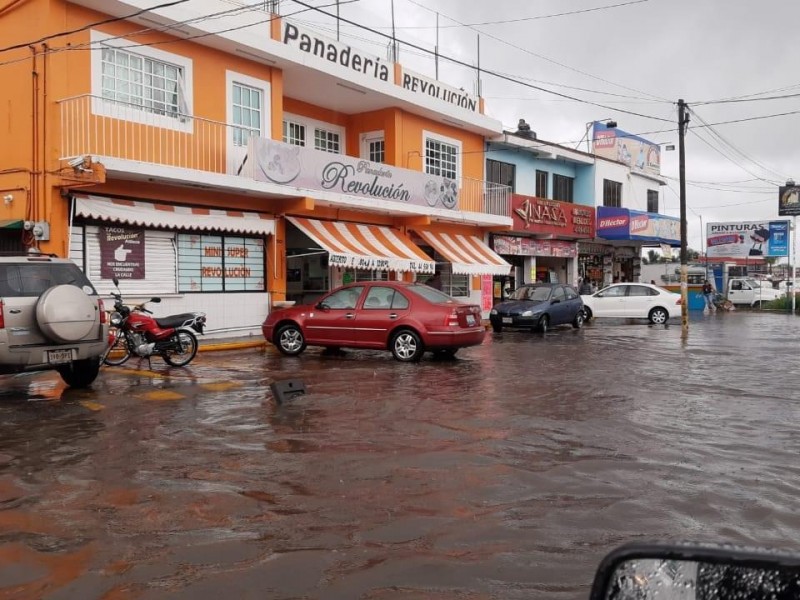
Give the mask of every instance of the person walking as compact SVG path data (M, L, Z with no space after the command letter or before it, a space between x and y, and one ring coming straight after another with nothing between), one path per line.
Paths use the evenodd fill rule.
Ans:
M706 279L704 282L702 289L702 292L706 302L706 305L709 311L713 311L715 309L714 302L714 289L712 284Z
M591 295L594 291L591 281L586 277L583 281L579 289L579 295Z

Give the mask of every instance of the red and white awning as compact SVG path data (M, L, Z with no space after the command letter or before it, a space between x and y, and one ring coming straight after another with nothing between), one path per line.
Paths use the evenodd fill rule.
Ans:
M435 263L405 235L398 230L383 226L341 222L323 221L297 217L286 218L328 253L330 265L356 269L405 272L434 273Z
M134 200L128 200L77 194L73 196L76 216L136 226L195 231L215 231L247 234L272 235L275 231L275 222L272 217L261 213L182 206Z
M416 230L416 232L452 265L452 272L456 274L479 275L509 275L512 266L497 254L476 236Z

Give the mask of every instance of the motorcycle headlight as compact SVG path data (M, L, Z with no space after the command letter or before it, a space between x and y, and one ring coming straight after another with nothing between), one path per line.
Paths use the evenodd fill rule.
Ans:
M111 312L110 319L110 324L115 327L119 327L122 325L123 319L122 315L118 312Z

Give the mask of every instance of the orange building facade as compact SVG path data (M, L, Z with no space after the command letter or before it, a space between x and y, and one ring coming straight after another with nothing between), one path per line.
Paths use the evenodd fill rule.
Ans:
M488 233L511 227L509 187L484 181L485 141L501 132L501 124L483 113L483 100L324 36L265 9L223 0L166 3L156 10L145 0L17 0L0 7L0 36L7 50L0 54L0 105L3 111L0 162L0 251L35 249L71 258L84 269L101 293L108 293L116 276L127 300L161 295L163 311L206 310L212 335L253 332L277 302L309 302L341 283L370 279L425 280L438 272L448 293L468 301L492 301L486 282L510 267L483 243Z

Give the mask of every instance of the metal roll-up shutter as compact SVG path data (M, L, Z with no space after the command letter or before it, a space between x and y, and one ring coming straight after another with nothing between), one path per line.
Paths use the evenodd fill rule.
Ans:
M124 295L157 295L177 293L175 232L153 231L145 231L145 279L133 279L121 281L120 286ZM99 226L85 226L86 242L86 253L87 275L101 294L106 294L115 289L111 280L101 278Z
M85 271L84 256L84 226L73 226L71 229L71 233L69 251L69 258L78 265L81 269Z

